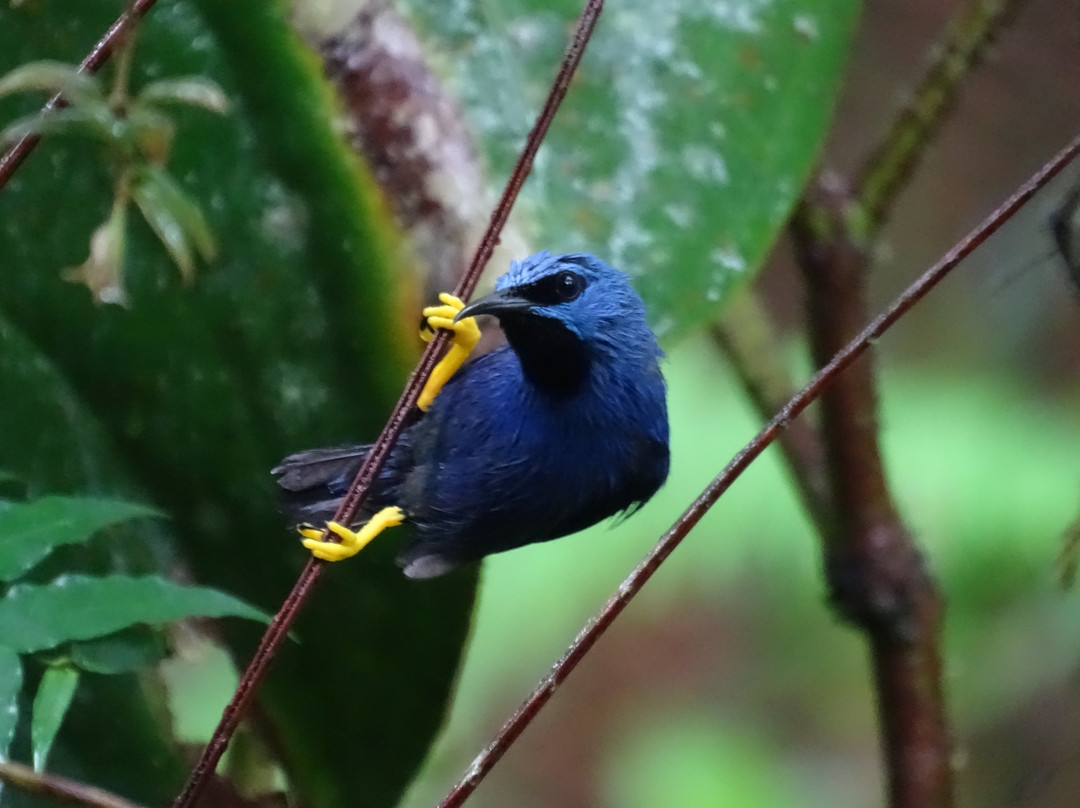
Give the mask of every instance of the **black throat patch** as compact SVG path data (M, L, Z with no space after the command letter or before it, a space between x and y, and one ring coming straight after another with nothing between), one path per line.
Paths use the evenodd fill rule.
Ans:
M582 387L589 373L590 359L585 343L563 324L554 318L523 312L500 318L501 325L511 347L519 357L525 375L528 380L546 393L559 396L571 395Z

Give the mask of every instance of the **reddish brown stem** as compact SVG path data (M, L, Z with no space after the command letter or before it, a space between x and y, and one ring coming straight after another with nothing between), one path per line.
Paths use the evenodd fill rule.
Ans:
M126 11L117 19L80 64L80 70L93 75L105 64L132 26L154 6L157 0L134 0ZM4 187L39 142L41 136L34 134L23 137L0 156L0 190ZM66 105L59 93L46 103L42 111L46 112Z
M477 757L459 781L439 804L439 808L453 808L463 803L550 699L556 690L635 595L708 510L741 474L822 391L830 383L864 353L883 334L965 258L1006 222L1023 205L1080 154L1080 140L1078 136L991 214L903 292L857 336L843 347L746 447L739 452L679 518L621 584L599 613L590 620L529 697L504 724L490 743Z
M894 505L879 451L875 378L868 355L822 397L822 434L826 447L833 515L823 535L826 574L834 603L840 613L864 631L870 644L890 801L892 808L946 808L953 803L951 754L940 657L942 610L940 595L911 536ZM804 201L793 220L792 231L798 258L807 280L809 329L812 353L817 363L832 355L866 319L867 254L860 243L881 226L971 70L978 64L991 41L1017 11L1024 0L969 0L954 20L951 30L879 148L870 156L851 191L819 184ZM859 210L858 238L849 213L853 208Z
M326 563L311 559L268 628L208 744L175 802L175 808L191 808L196 804L270 663L276 655L299 611L323 570ZM588 0L577 23L574 35L545 104L531 132L469 267L454 290L457 296L465 300L471 295L484 266L490 258L519 191L530 171L537 151L566 93L602 10L603 0ZM332 521L350 525L362 506L372 483L401 433L423 387L449 340L449 333L443 330L430 342L383 430L367 455Z
M941 679L940 644L941 614L940 597L918 549L893 503L878 443L876 384L870 354L861 358L821 396L821 433L825 443L833 508L831 521L824 535L825 568L833 603L841 614L864 631L870 643L892 808L945 808L952 804L951 756ZM847 219L849 195L835 183L822 183L810 192L793 220L792 230L798 261L806 277L810 342L815 364L823 362L845 344L866 318L867 254L852 241Z

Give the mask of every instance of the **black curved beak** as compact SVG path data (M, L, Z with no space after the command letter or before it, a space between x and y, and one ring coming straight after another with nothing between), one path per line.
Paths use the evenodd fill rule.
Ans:
M535 304L521 295L517 290L512 287L497 291L467 305L459 311L453 320L457 322L464 318L484 314L492 315L497 317L512 312L521 312L531 309Z

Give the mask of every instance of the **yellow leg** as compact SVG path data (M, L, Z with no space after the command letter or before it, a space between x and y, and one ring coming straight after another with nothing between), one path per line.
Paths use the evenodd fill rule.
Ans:
M428 307L422 310L430 329L443 328L453 331L453 340L448 351L435 367L417 401L417 406L423 411L427 411L445 384L468 358L480 337L480 331L473 316L455 322L454 317L465 306L461 300L444 292L439 297L443 305ZM422 334L425 340L429 340L434 334Z
M382 509L356 532L336 522L328 522L326 528L340 538L340 542L322 541L322 530L309 526L299 526L298 531L304 538L301 543L317 558L327 561L340 561L355 555L387 528L401 524L404 519L404 512L394 505Z

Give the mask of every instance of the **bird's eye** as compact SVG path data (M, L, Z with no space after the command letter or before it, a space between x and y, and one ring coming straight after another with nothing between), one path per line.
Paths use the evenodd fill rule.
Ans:
M544 277L530 284L517 288L521 296L534 303L541 306L555 306L573 301L581 295L587 285L584 277L572 271L565 270L555 274Z
M581 276L573 272L565 271L557 274L554 279L554 290L561 302L569 302L577 298L581 294L585 287L585 281Z

